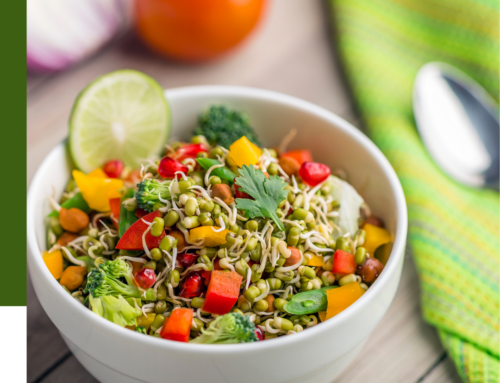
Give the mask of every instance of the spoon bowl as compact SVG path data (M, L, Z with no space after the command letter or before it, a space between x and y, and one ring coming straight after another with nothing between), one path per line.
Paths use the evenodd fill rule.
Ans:
M418 129L423 142L431 156L442 170L461 183L474 187L486 187L498 189L499 177L499 129L498 109L494 100L478 83L464 73L450 65L437 62L425 64L419 71L414 84L413 95L413 106Z

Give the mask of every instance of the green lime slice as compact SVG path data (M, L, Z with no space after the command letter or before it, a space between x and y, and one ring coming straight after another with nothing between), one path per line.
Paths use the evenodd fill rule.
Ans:
M102 76L90 83L80 94L75 102L70 118L69 145L69 150L75 164L80 169L85 172L89 172L102 165L107 161L113 159L121 159L127 166L136 167L144 160L160 153L167 141L170 131L170 109L162 89L158 83L150 77L140 72L132 70L119 70Z

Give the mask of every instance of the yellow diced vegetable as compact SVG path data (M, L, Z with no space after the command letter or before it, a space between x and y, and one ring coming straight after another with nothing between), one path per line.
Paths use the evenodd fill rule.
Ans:
M56 250L49 253L48 251L43 252L42 257L44 262L52 275L55 279L59 279L61 277L63 270L63 257L60 250Z
M197 242L202 239L205 239L204 246L213 247L221 245L226 243L226 235L230 231L226 229L219 232L213 231L221 228L214 226L200 226L191 230L189 238L191 243Z
M119 190L123 188L123 181L119 179L109 178L103 178L94 176L86 175L80 171L74 169L73 176L78 187L89 207L95 210L102 212L110 211L110 207L109 200L113 198L122 198Z
M323 256L319 256L315 255L308 260L307 266L311 266L320 267L324 266L325 264Z
M137 327L141 327L141 326L145 327L148 332L149 328L154 320L156 315L155 313L148 313L148 314L137 317Z
M242 167L244 165L256 165L262 153L261 149L250 141L244 136L232 144L229 149L229 157L238 167Z
M327 290L327 295L328 305L326 313L326 319L329 319L338 314L344 310L352 304L364 294L365 290L361 287L359 283L355 282L351 282L341 287Z
M323 322L326 320L327 312L325 311L321 311L319 312L318 313L319 317L322 323Z
M374 256L376 249L380 246L391 242L391 238L390 233L386 230L377 226L376 226L367 223L362 226L366 233L366 238L363 246L366 250L369 255Z
M98 178L109 178L104 171L100 168L96 168L96 169L89 173L88 174L89 177Z

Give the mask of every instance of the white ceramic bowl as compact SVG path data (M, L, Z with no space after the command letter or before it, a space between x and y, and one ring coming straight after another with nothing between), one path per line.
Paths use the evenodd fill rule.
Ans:
M407 229L406 205L401 186L389 162L369 139L343 119L315 105L293 97L269 91L249 88L221 86L201 86L167 90L166 95L172 107L172 139L180 139L189 137L201 111L210 104L221 103L247 112L255 129L266 147L276 145L293 127L299 131L290 148L310 148L316 160L345 170L352 184L366 200L375 214L383 219L395 240L389 261L381 275L371 288L354 304L333 318L303 332L282 338L249 344L225 345L202 345L173 342L146 336L122 328L96 315L84 307L63 290L46 268L40 254L46 249L44 219L49 210L46 198L52 194L53 186L60 195L70 175L71 166L63 144L55 147L42 164L32 182L28 198L28 265L35 291L42 305L79 361L101 382L266 382L330 382L352 361L388 308L395 294L401 274Z

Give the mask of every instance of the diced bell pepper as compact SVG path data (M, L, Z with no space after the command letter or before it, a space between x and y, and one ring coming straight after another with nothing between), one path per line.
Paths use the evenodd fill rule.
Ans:
M56 250L49 253L48 251L43 252L42 256L45 264L54 278L58 280L61 276L63 271L63 258L62 254L60 250Z
M119 190L123 188L123 181L119 179L103 178L87 175L77 170L73 170L73 176L78 187L89 207L95 210L102 212L110 211L110 207L109 200L113 198L122 198Z
M338 288L332 289L327 290L328 307L326 313L326 320L331 318L344 310L352 304L364 294L365 290L361 287L359 283L355 282L352 282Z
M385 229L366 223L362 226L366 233L366 238L363 246L366 250L369 255L374 256L377 248L383 245L391 242L391 236L389 232Z
M234 162L238 167L242 167L244 165L256 165L262 153L261 149L250 141L244 136L232 144L229 149L229 156L230 160Z
M215 247L226 243L226 235L230 231L226 229L219 232L215 232L221 227L213 226L200 226L191 230L190 229L189 238L190 242L193 243L197 242L202 239L205 239L204 246Z

